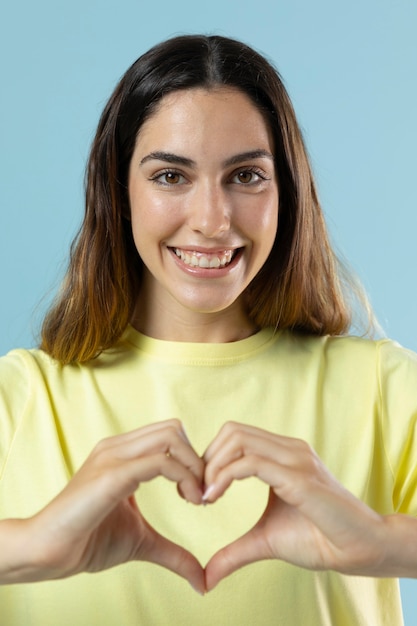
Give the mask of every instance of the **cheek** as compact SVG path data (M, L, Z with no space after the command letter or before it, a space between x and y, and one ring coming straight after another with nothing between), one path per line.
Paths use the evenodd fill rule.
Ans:
M174 207L170 207L162 200L157 200L148 198L144 195L141 199L140 203L131 203L131 217L133 234L136 242L150 239L161 240L168 236L176 226L179 220L177 212Z
M249 221L248 219L248 224L249 232L253 233L254 243L263 248L271 248L275 239L278 226L278 211L275 204L272 204L272 206L266 210L265 209L253 212Z

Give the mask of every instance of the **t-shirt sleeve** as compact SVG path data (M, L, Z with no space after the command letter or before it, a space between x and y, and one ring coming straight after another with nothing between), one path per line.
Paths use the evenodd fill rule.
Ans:
M16 350L1 358L0 359L0 479L16 432L25 410L30 391L30 384L28 368L25 363L24 355L24 351Z
M403 348L394 342L390 341L385 341L380 343L379 358L379 377L383 442L388 460L390 464L394 482L393 495L393 507L396 512L410 515L417 516L417 354Z

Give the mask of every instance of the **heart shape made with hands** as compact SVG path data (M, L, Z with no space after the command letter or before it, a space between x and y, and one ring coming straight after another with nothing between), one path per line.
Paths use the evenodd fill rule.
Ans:
M206 589L210 590L223 578L243 566L260 560L277 558L307 569L337 569L348 572L350 567L357 569L357 558L364 558L369 542L362 541L376 522L375 513L342 486L324 466L310 446L299 440L272 434L253 427L240 425L242 437L236 441L223 432L207 449L204 458L209 460L202 472L201 482L224 480L227 486L222 494L220 483L209 495L210 505L205 507L186 504L171 483L160 475L148 484L148 497L143 499L141 493L138 504L143 514L152 523L157 520L154 529L172 542L168 546L171 558L168 564L154 560L189 579L176 565L185 558L200 578L205 575ZM244 437L251 445L242 445L241 441ZM159 539L159 547L163 550L164 540ZM200 564L206 562L205 571Z
M265 512L268 500L269 487L255 478L248 478L242 481L233 481L223 495L215 501L206 505L195 505L185 501L171 482L159 476L151 482L141 484L137 499L139 508L148 523L160 534L183 548L197 559L199 563L209 564L213 556L218 554L222 550L247 533L256 525Z

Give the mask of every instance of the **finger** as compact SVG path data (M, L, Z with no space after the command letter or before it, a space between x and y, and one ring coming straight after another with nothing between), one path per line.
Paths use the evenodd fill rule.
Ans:
M250 436L256 436L266 438L270 438L272 437L283 442L292 440L292 438L277 434L255 426L232 421L227 421L221 428L217 435L212 441L206 450L204 455L209 461L209 457L215 453L219 448L223 447L224 443L235 434L240 433Z
M276 496L275 505L279 502L285 503L302 515L304 520L304 527L308 522L310 530L315 527L314 537L316 542L320 536L322 557L325 551L329 563L341 558L346 551L351 554L356 554L359 545L359 552L363 552L363 538L368 537L367 543L372 544L372 538L381 523L380 516L340 485L324 468L320 476L309 476L298 470L255 456L248 456L240 459L220 471L215 482L207 490L203 496L204 501L213 502L221 496L233 480L239 480L252 476L256 476L269 485Z
M302 450L309 446L302 440L297 438L280 435L254 426L232 422L227 422L221 429L218 434L205 451L203 457L206 463L211 462L214 457L221 451L229 446L240 447L242 448L251 444L251 441L258 442L262 446L266 444L271 451L273 445L279 446L283 453L285 453L300 449Z
M136 458L121 464L107 475L107 481L111 483L110 489L112 490L117 501L134 493L138 488L141 483L147 482L159 476L162 476L171 481L177 483L178 487L186 500L197 504L201 504L202 490L201 484L190 470L172 456L161 453L149 456Z
M255 455L249 455L240 458L218 471L213 482L207 485L206 489L203 495L203 501L208 502L213 502L223 495L227 489L234 480L240 480L251 477L257 477L271 487L276 487L279 482L279 464Z
M178 484L186 500L197 504L201 503L202 491L200 483L191 471L173 458L162 453L146 457L135 458L117 465L98 476L92 478L83 476L80 471L66 487L43 511L43 515L54 523L55 519L60 519L60 527L69 527L78 532L88 532L99 525L116 506L119 502L128 497L136 491L140 483L149 481L158 476L162 476Z
M255 428L238 425L233 425L233 427L226 429L222 436L216 442L215 447L209 448L203 456L206 463L205 482L209 484L214 482L219 471L229 464L245 456L258 456L291 468L299 468L313 466L316 462L316 455L308 444L298 439L284 437Z
M202 496L202 485L200 480L198 480L193 472L174 457L169 455L159 454L152 457L147 457L132 461L134 472L138 471L141 475L141 482L146 482L158 476L162 476L173 482L177 483L177 487L179 491L184 499L195 504L201 504Z
M254 454L250 454L241 457L220 469L216 470L213 482L207 483L203 498L203 502L213 502L220 498L234 480L240 480L251 477L256 477L269 486L277 496L292 506L301 506L306 500L306 492L308 500L320 499L320 490L318 478L309 474L296 467L291 467L265 457ZM327 472L327 481L332 480Z
M117 435L113 435L102 440L103 443L107 444L109 448L114 445L127 442L136 438L139 436L158 432L158 431L170 428L178 432L179 435L183 437L184 441L190 444L189 440L186 434L182 423L180 420L173 418L174 419L165 420L145 425L133 430L121 433Z
M160 424L147 427L121 435L103 440L98 444L93 452L93 458L97 458L99 463L103 458L105 462L126 460L136 457L154 454L160 452L171 456L183 463L201 482L204 470L204 464L202 460L196 453L189 443L181 424L178 420L171 420Z

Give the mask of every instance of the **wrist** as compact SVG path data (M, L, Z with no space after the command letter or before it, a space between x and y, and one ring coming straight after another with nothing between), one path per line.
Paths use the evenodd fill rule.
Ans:
M380 577L400 577L417 578L417 520L410 516L399 514L384 516L385 534L384 558L376 575Z
M10 584L24 582L28 582L43 579L39 572L40 568L36 564L32 548L30 519L5 519L0 522L0 584Z
M50 542L43 531L39 532L37 516L29 518L0 520L0 585L32 582L55 579L65 575L62 570L56 566L50 547Z

